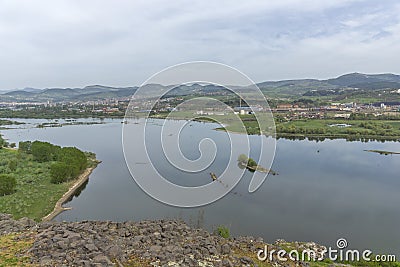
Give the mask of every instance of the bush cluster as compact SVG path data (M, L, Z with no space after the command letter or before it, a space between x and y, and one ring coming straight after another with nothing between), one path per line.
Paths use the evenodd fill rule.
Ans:
M8 144L2 137L0 133L0 149L4 147L7 147L8 145Z
M248 158L245 154L240 154L238 158L238 162L244 165L246 165L246 167L254 167L258 166L257 162L253 159L252 158Z
M14 193L16 185L16 180L14 176L2 174L0 176L0 196L8 195Z
M327 132L328 131L324 128L310 128L300 127L293 125L285 126L287 125L279 125L276 127L276 131L279 133L283 133L300 134L326 134Z
M74 179L86 168L88 163L86 155L81 151L74 147L67 147L61 148L60 146L56 146L46 142L37 141L31 142L19 142L19 150L28 154L32 154L34 160L40 162L55 162L50 166L51 183L62 183Z
M218 235L224 238L230 238L230 229L228 227L221 225L222 226L218 226L215 232Z

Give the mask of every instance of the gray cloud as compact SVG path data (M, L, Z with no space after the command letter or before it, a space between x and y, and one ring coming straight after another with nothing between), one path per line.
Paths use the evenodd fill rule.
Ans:
M37 1L3 0L0 4L0 89L22 88L27 86L38 87L79 87L91 84L101 84L117 86L138 85L154 73L170 65L192 60L210 60L225 63L240 69L256 81L304 77L324 78L354 71L374 73L379 72L400 72L398 51L400 51L400 5L395 1L353 1L349 0L331 1L292 0L270 1L155 1L89 1L67 0L61 1L41 0Z

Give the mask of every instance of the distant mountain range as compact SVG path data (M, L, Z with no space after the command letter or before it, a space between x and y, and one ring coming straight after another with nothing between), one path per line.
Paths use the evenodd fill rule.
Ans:
M261 90L267 93L269 92L275 94L280 93L290 95L299 95L310 94L315 91L319 94L326 95L329 91L333 94L342 90L375 90L396 89L400 89L400 75L390 74L373 74L351 73L334 78L325 80L311 79L288 80L280 81L258 83Z
M73 88L75 89L67 88L64 89L60 88L42 89L28 88L21 90L10 91L2 94L0 94L0 101L4 101L8 102L12 101L31 102L43 102L50 101L54 102L67 101L84 101L108 99L115 98L128 97L132 95L137 88L138 87L125 87L121 88L117 87L112 87L97 85L93 85L82 88Z
M390 74L373 74L351 73L334 78L325 80L311 79L305 79L261 82L257 84L263 92L268 95L316 96L324 96L332 94L337 94L343 91L352 91L356 90L367 91L394 89L400 89L400 75ZM99 85L93 85L82 88L68 88L64 89L60 88L44 89L26 88L22 90L18 90L10 91L0 94L0 101L5 102L17 101L30 102L41 102L50 101L54 102L65 101L83 101L100 100L113 98L130 97L138 87L111 87ZM222 88L211 85L204 85L194 84L179 86L174 89L172 95L184 95L196 93L217 91ZM162 88L162 85L147 85L153 89Z

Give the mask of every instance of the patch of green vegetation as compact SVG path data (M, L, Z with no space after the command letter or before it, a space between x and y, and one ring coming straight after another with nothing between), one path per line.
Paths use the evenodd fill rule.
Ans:
M3 139L1 135L0 136L0 149L4 147L7 147L8 145L8 143Z
M238 162L243 164L246 165L247 165L249 158L244 154L240 154L238 158Z
M288 121L282 120L280 116L275 116L276 134L277 137L308 137L315 138L319 137L332 138L341 138L351 140L361 140L365 139L380 140L396 140L400 139L400 122L399 118L385 117L380 120L368 118L360 119L303 119ZM239 133L245 133L251 135L256 135L260 134L259 124L254 115L240 115L240 120L232 118L223 118L227 126L224 128L218 128L218 130L224 130ZM270 129L261 129L264 134L269 134ZM341 127L334 125L349 124L351 127ZM246 127L243 129L242 123Z
M71 180L66 182L57 184L52 183L52 179L50 171L51 167L55 162L56 158L53 154L47 158L50 161L43 161L45 155L41 153L29 153L22 151L20 146L20 150L8 149L0 149L0 174L9 176L15 178L16 184L14 192L11 194L0 196L0 213L5 213L12 214L17 219L24 217L28 217L38 221L43 217L51 212L54 208L55 204L72 185L75 181ZM91 157L89 162L95 161L94 154L86 154ZM45 145L38 150L40 151L44 148L45 152L51 146ZM60 148L60 151L64 150Z
M22 122L20 122L8 120L0 119L0 126L11 125L16 125L25 124Z
M276 136L287 138L308 138L320 140L320 138L341 139L346 139L350 141L361 140L400 140L400 121L398 116L382 116L378 118L369 116L365 117L354 116L349 119L302 119L287 121L278 114L275 114ZM257 135L261 133L268 135L272 135L273 126L271 122L261 126L265 128L260 130L260 126L254 115L247 114L245 115L237 115L230 114L221 116L215 115L211 115L207 117L202 117L196 118L196 121L209 122L219 122L225 126L216 129L220 130L253 135ZM176 119L184 119L191 118L192 113L184 112L175 112L173 118ZM166 118L168 114L151 115L154 118ZM337 124L347 124L352 125L349 127L338 127Z
M66 147L62 148L58 146L53 145L47 142L42 142L38 141L32 142L29 141L25 142L20 142L19 147L19 151L22 153L32 154L34 160L40 162L54 162L50 167L51 183L62 183L76 178L87 166L88 161L85 153L76 148L72 147Z
M14 193L16 185L16 180L14 176L4 174L0 174L0 196L9 195L13 193ZM11 165L9 164L13 161L10 161L8 165Z
M379 121L353 120L317 119L311 119L307 120L296 120L288 122L280 123L277 125L276 129L278 137L302 135L306 137L321 136L319 137L337 138L354 139L358 140L364 138L380 140L398 140L400 137L400 121ZM340 127L341 124L346 125L346 127Z
M34 266L30 262L30 257L26 255L28 250L32 245L34 241L33 236L27 236L20 234L11 234L7 235L0 236L0 267L17 266Z
M257 118L253 115L238 115L240 119L233 115L227 115L223 118L225 126L224 128L217 128L217 130L224 130L237 133L242 133L251 135L255 135L260 134L260 126L256 119ZM267 125L269 123L265 123L266 125L261 125L267 127L267 128L261 130L265 133L269 131L268 127L272 125Z
M46 107L41 106L31 109L26 108L18 110L4 109L0 109L0 118L21 118L44 119L49 119L72 118L123 118L125 114L124 110L112 113L97 113L92 111L92 107L86 107L86 109L82 111L76 110L63 110L61 106L57 107Z
M76 121L62 123L56 122L48 122L42 123L36 126L36 128L52 128L68 126L75 125L89 125L104 124L104 122L90 121L92 122L79 122L75 120ZM100 119L102 119L101 117Z
M137 256L131 256L128 260L128 261L123 263L123 266L128 267L150 267L154 266L151 262L150 260L147 260Z
M220 226L219 225L215 231L216 234L224 238L230 238L230 229L228 227L221 225Z
M252 168L256 168L258 166L257 162L253 159L252 158L248 158L246 155L242 154L240 155L239 155L238 159L239 165L240 163L243 167Z
M240 154L238 158L238 166L240 169L244 169L245 168L251 172L255 172L256 171L265 173L269 173L273 175L278 175L278 173L270 169L267 169L259 165L258 164L254 159L250 158L243 154Z

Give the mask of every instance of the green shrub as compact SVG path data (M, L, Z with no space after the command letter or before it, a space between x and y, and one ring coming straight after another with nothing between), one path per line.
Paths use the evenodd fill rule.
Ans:
M244 154L240 154L242 155L239 155L238 160L240 163L247 165L248 161L248 157Z
M16 180L14 176L6 175L2 174L1 176L0 174L0 196L8 195L13 193L15 192L16 184Z
M71 170L66 163L62 162L56 162L51 165L50 169L51 183L57 184L66 182L67 181L71 178Z
M73 172L72 176L76 176L83 170L87 168L87 157L83 152L78 149L74 147L66 147L59 149L56 156L57 161L63 162L67 164L72 170Z
M26 141L24 142L19 142L19 146L18 150L21 152L28 153L30 153L31 149L31 147L32 143L30 141Z
M254 159L250 158L248 160L248 166L250 167L254 167L258 165L256 161Z
M8 163L8 167L11 172L12 172L16 171L18 163L17 160L10 160Z
M230 231L228 227L221 225L220 227L219 225L216 231L216 235L217 234L222 237L225 238L229 238L230 236Z
M56 156L57 152L60 148L59 146L55 146L47 142L45 142L36 141L31 144L31 146L30 150L33 156L34 160L35 160L39 162L46 162L54 160Z
M0 148L7 147L7 143L0 135Z
M69 180L74 179L88 166L88 162L87 157L85 153L74 147L66 147L62 148L59 146L53 145L47 142L36 141L32 142L26 141L28 142L19 142L19 150L21 155L28 154L32 154L34 161L41 162L58 161L52 165L51 164L50 170L51 182L56 184L65 182Z

